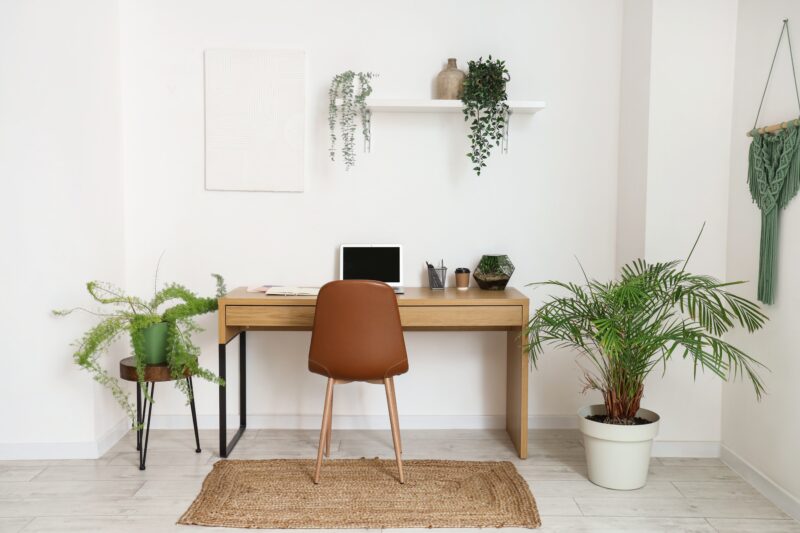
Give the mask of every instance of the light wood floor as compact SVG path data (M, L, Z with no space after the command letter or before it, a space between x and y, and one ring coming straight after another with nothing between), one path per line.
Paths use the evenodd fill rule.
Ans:
M464 430L433 431L407 430L403 432L404 458L512 460L531 486L543 519L542 531L585 531L800 532L800 527L717 459L652 459L648 485L639 491L622 492L603 489L587 482L584 455L579 436L574 430L535 430L530 433L529 460L519 461L505 432ZM0 462L0 532L43 532L94 531L125 532L198 531L206 533L234 530L173 525L199 491L204 478L217 460L216 431L201 431L202 454L195 453L192 431L151 431L146 472L138 471L133 432L99 460ZM278 458L314 458L318 434L312 431L248 430L230 458L249 459ZM332 458L392 456L390 432L386 431L333 431Z

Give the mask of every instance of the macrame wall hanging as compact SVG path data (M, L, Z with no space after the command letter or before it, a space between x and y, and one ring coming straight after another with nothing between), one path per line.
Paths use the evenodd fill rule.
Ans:
M784 19L783 24L753 128L747 135L752 137L749 156L748 182L753 201L761 211L761 226L758 292L758 299L765 304L773 304L774 298L778 236L779 210L784 209L800 188L800 151L798 147L800 143L800 118L760 128L756 128L779 49L785 33L791 61L798 107L800 110L800 95L798 89L788 24L788 19Z

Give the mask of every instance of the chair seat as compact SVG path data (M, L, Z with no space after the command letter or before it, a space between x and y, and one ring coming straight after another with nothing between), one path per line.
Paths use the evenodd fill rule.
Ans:
M175 378L171 376L169 367L165 362L164 364L146 365L144 380L146 382L160 382L171 381ZM120 378L127 381L138 381L135 357L129 357L120 360ZM191 374L187 368L183 375L190 378Z

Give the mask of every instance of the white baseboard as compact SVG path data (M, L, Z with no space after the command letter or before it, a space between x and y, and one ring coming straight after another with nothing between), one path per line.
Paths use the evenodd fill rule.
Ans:
M721 451L721 457L722 461L743 478L774 504L786 513L796 520L800 520L800 500L791 494L773 480L747 461L727 447L722 444Z
M128 419L122 419L96 441L61 443L0 443L0 460L27 459L93 459L103 455L131 429ZM405 429L505 429L505 415L471 415L451 416L447 415L417 416L400 416L400 426ZM720 443L715 441L656 441L653 446L653 457L720 457ZM247 421L248 429L319 429L320 415L249 415ZM341 429L389 429L388 417L381 415L334 415L334 427ZM544 415L529 416L529 429L577 429L577 418L573 416ZM151 428L156 429L192 429L192 422L189 414L175 415L153 415ZM199 429L214 430L218 428L218 417L214 415L199 415L198 420ZM228 414L228 429L238 429L238 414Z
M505 428L505 415L469 415L457 416L439 415L401 416L399 420L401 428L406 429L500 429ZM319 429L322 417L318 415L247 415L247 429ZM333 415L333 426L339 429L390 429L388 416L380 415ZM156 429L192 429L191 417L186 415L153 415L151 428ZM197 426L201 429L217 429L219 423L217 415L199 415ZM228 429L238 429L239 414L228 414Z
M505 415L400 415L400 424L402 428L413 429L505 429ZM255 429L318 429L322 415L247 415L247 427ZM334 415L334 425L341 429L390 429L388 417L383 415ZM543 415L529 416L529 429L577 429L577 419L573 416ZM154 415L152 419L153 429L191 429L192 425L190 415ZM216 415L199 415L197 426L201 429L218 429L218 419ZM238 414L228 414L228 429L236 429L238 425Z
M4 443L0 443L0 460L39 460L62 459L95 459L100 457L118 442L130 429L130 422L126 419L122 419L98 439L90 441L64 442Z
M669 441L656 439L653 443L652 452L652 457L668 457L691 458L716 458L720 457L720 441Z
M577 416L571 415L532 415L528 417L529 429L578 429L578 420Z
M0 460L37 460L60 459L94 459L98 457L97 452L98 446L96 441L78 441L74 442L38 442L16 443L0 443Z
M101 457L107 452L121 439L131 430L131 421L126 417L124 417L96 441L96 457Z
M653 444L652 457L676 457L699 458L715 458L720 456L720 443L716 441L669 441L656 439ZM578 417L573 415L534 415L529 417L529 429L578 429Z

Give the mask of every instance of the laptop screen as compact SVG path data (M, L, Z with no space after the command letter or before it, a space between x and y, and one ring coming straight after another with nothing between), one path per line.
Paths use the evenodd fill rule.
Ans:
M400 283L400 248L396 246L388 247L370 247L344 246L342 252L342 279L364 279L381 281L387 283Z

